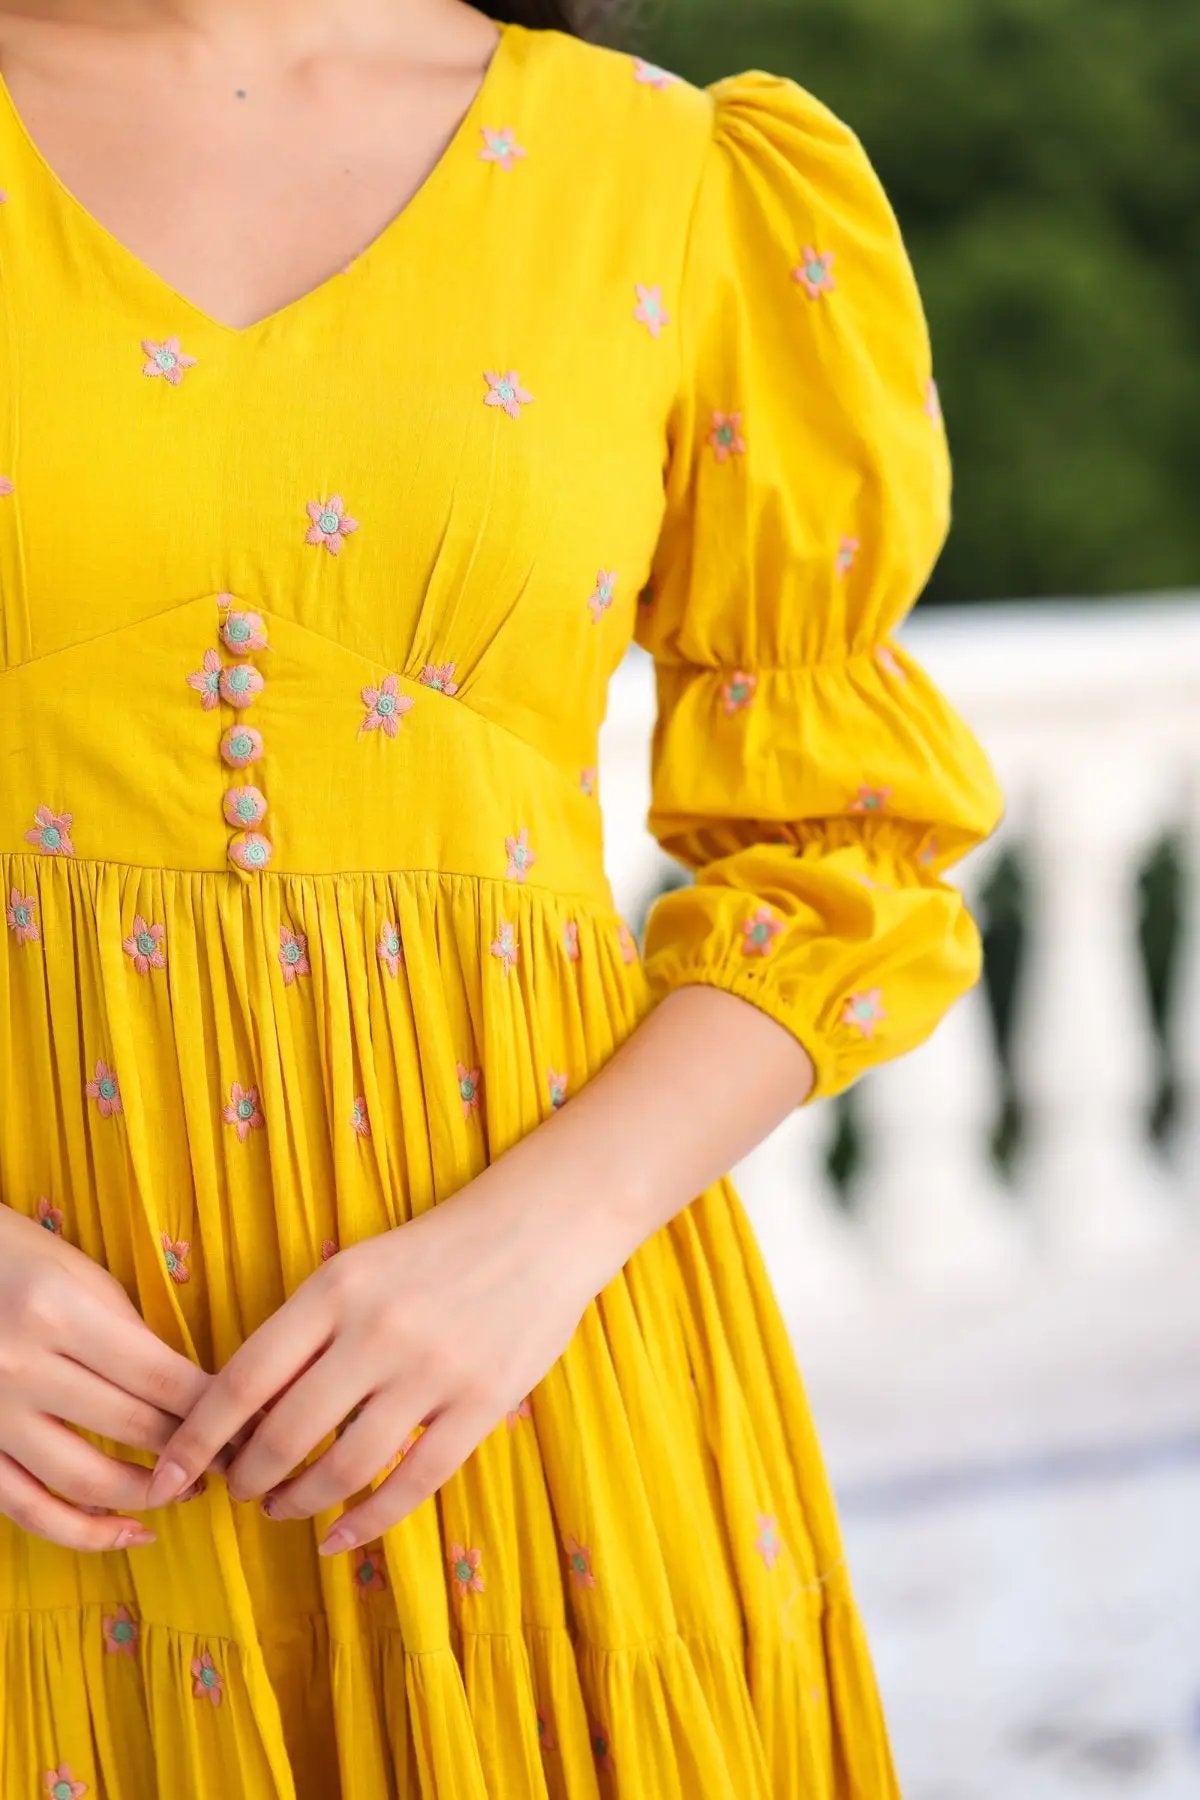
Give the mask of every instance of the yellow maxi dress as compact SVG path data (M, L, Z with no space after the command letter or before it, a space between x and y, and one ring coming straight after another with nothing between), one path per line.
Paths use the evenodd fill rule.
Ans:
M813 1056L820 1098L922 1040L980 969L979 934L945 870L996 824L1002 802L976 739L891 633L925 583L949 525L950 467L922 308L892 210L855 135L799 84L755 69L701 87L617 50L510 24L446 151L412 201L343 270L244 330L217 323L116 240L54 174L0 90L0 929L1 1196L114 1271L160 1337L214 1369L337 1248L395 1227L459 1188L582 1087L663 993L687 981L727 988L784 1023ZM158 1514L153 1548L89 1557L0 1525L0 1800L388 1800L885 1800L899 1789L801 1378L735 1188L723 1177L642 1246L588 1310L567 1352L432 1500L356 1557L317 1558L318 1522L270 1523L220 1482ZM640 943L605 880L597 746L609 679L635 639L657 663L651 828L695 877L656 901Z

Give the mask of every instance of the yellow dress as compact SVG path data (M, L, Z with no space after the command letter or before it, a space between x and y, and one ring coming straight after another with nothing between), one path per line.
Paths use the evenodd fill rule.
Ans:
M995 779L970 731L890 634L925 583L949 524L950 468L923 313L893 213L854 134L792 80L750 70L701 88L622 52L510 24L448 149L412 202L343 271L244 330L215 322L122 246L56 177L0 92L0 1053L0 1195L114 1271L159 1336L214 1369L338 1247L393 1228L458 1188L585 1084L663 992L697 980L740 994L785 1024L814 1057L821 1097L921 1040L980 970L978 932L944 871L999 818ZM320 1521L272 1524L220 1482L155 1516L155 1546L82 1556L0 1524L0 1799L220 1800L885 1800L899 1789L800 1376L735 1188L722 1178L644 1244L588 1310L566 1354L433 1499L358 1557L317 1558ZM606 882L596 761L608 681L635 638L658 671L651 828L697 876L656 901L640 947Z

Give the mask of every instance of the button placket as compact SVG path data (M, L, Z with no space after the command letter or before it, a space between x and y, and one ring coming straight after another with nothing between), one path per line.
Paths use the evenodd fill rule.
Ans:
M263 675L249 657L269 647L265 623L259 613L233 605L233 596L223 595L220 601L221 614L217 633L225 650L238 660L222 666L218 686L221 701L237 715L222 734L219 748L223 763L230 771L242 771L261 761L264 746L260 732L241 717L265 686ZM248 874L266 867L274 849L270 838L261 828L269 807L261 787L251 782L235 782L225 790L222 800L223 818L234 829L227 848L231 864Z

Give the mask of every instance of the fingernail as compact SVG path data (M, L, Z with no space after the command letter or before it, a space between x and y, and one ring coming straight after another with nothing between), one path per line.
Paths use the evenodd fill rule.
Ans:
M122 1529L112 1546L117 1549L132 1547L144 1547L156 1541L156 1535L135 1521Z
M261 1512L268 1518L275 1518L275 1501L273 1496L269 1495L262 1500L260 1507Z
M152 1506L160 1505L176 1498L188 1484L189 1479L186 1470L172 1460L158 1465L152 1477L147 1494L147 1505Z
M319 1545L319 1553L323 1555L331 1555L351 1547L355 1541L355 1535L353 1531L340 1525L334 1527Z

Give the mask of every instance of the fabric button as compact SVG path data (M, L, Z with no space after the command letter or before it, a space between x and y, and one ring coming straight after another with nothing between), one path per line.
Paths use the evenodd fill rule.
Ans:
M228 854L231 861L239 868L252 872L263 869L270 860L273 848L270 840L263 834L252 831L238 834L230 841Z
M248 705L264 686L263 677L257 669L249 665L238 665L222 669L219 682L220 696L230 705L240 708Z
M242 768L260 759L263 753L263 741L260 733L250 726L240 724L230 727L223 735L220 742L221 756L227 765L236 768Z
M223 805L224 816L231 825L245 829L256 826L262 821L267 811L267 803L265 797L257 787L248 785L230 788L224 796Z
M220 635L227 648L235 655L244 655L267 648L268 644L265 625L261 615L252 611L230 610L220 628Z

